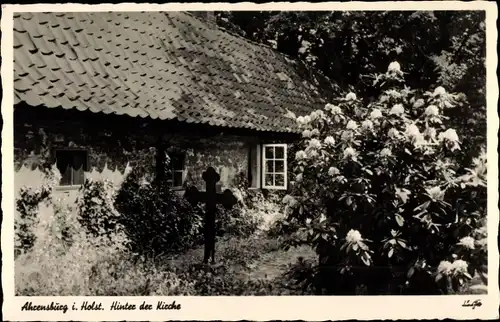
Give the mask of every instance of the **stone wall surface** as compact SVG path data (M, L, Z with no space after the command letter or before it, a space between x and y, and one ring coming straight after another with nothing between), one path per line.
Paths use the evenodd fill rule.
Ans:
M54 151L58 149L85 149L88 153L88 166L86 177L111 180L118 189L127 172L139 164L144 165L152 176L155 170L155 158L158 135L148 127L132 127L125 124L108 123L108 127L99 122L92 122L75 119L40 118L34 119L14 115L14 166L15 170L14 187L17 193L22 186L36 187L43 183L45 170L55 163ZM167 126L162 131L163 140L168 152L178 152L185 153L185 184L197 186L200 190L205 188L201 175L210 166L214 167L221 177L220 184L221 188L229 188L233 186L235 176L242 172L246 174L248 170L248 152L251 145L257 143L257 139L251 136L221 135L172 131ZM60 187L57 190L73 199L76 195L75 188Z

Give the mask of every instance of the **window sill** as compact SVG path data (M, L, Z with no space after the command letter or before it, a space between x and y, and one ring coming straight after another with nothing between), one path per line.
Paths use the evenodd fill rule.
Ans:
M75 191L80 189L81 187L81 185L70 185L66 186L59 186L55 187L55 191L62 192L71 191Z
M281 187L265 186L267 187L262 187L262 189L271 190L287 190L287 187Z

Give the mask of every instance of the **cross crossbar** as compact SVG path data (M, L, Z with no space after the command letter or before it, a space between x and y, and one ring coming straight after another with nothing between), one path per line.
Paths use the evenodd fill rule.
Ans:
M230 209L237 203L237 199L229 189L224 190L221 194L216 192L216 184L220 179L220 177L213 167L209 167L203 174L202 177L206 184L206 188L205 191L200 191L194 186L187 188L184 195L189 202L196 204L203 202L206 204L205 218L204 223L204 235L205 249L203 262L207 264L210 258L213 264L215 260L215 237L216 233L215 220L216 210L217 204L221 204L225 209Z

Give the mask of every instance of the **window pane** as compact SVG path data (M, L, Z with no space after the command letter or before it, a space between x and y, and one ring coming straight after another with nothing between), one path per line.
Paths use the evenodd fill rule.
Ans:
M173 174L173 186L176 187L181 187L183 183L182 177L183 175L182 171L175 171Z
M183 170L184 166L184 155L180 154L172 154L171 156L170 154L171 162L171 168L174 170Z
M76 170L85 170L86 168L86 153L83 151L72 151L72 161L73 169Z
M275 174L275 186L279 187L283 187L284 185L284 174Z
M273 152L274 147L265 147L265 158L268 159L273 159L274 157L274 150Z
M274 161L272 160L268 161L266 161L266 173L274 172Z
M275 162L275 167L274 172L284 172L284 161L278 160L273 161Z
M265 177L265 185L268 186L273 186L274 184L273 179L273 175L271 174L267 174Z
M58 166L60 172L62 177L61 178L60 185L71 185L71 176L72 178L71 168L68 163L68 166L67 164L64 170L64 168L62 169Z
M283 159L284 157L284 147L280 146L276 146L275 149L275 158L278 159Z
M72 185L79 185L84 184L84 172L83 167L79 167L81 168L78 170L73 170L73 180Z
M62 176L67 171L67 167L72 164L72 162L71 155L65 151L57 151L56 154L56 163L57 167L61 174Z
M61 151L56 151L56 165L60 172L62 177L59 185L80 185L84 183L84 173L87 169L87 151L77 150L63 150Z

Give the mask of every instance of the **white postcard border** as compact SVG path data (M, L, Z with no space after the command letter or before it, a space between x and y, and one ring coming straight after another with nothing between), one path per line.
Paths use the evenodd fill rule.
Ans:
M497 243L499 215L498 206L498 138L499 120L496 107L498 100L498 81L496 75L498 59L496 48L497 36L496 22L498 14L496 3L480 1L467 2L453 1L397 1L389 2L308 3L304 2L255 4L247 2L234 4L224 3L201 3L139 4L132 3L91 5L77 4L2 5L2 36L1 51L3 63L1 69L3 93L2 108L3 127L2 132L2 201L3 219L1 235L2 253L2 280L4 300L2 311L5 320L21 321L82 320L90 321L149 320L246 320L260 321L271 320L307 320L311 321L356 319L361 320L384 319L432 319L436 318L467 319L489 319L498 318L498 307L500 300L498 285L499 252ZM14 193L12 188L14 171L13 146L13 12L58 11L90 11L127 11L230 10L280 10L297 11L324 10L486 10L487 67L488 171L488 231L489 275L488 295L448 296L313 296L295 297L291 296L243 297L232 296L224 297L48 297L14 297L14 258L13 251L14 231ZM56 302L70 306L74 303L98 301L108 308L113 301L134 303L138 306L145 301L156 307L156 303L161 300L170 303L174 301L182 306L180 310L157 311L112 311L108 309L99 312L70 310L65 314L58 312L21 312L22 305L31 300L35 305ZM474 301L480 299L483 305L474 309L461 306L465 300Z

